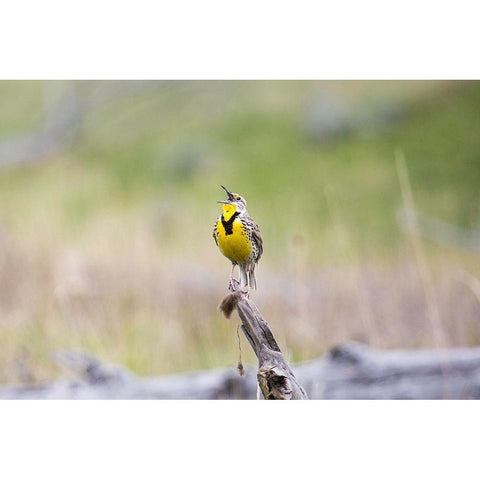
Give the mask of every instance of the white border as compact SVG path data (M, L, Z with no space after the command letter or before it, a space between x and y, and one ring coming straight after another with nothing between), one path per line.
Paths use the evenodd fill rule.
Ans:
M86 0L79 2L18 0L2 7L0 38L1 51L0 78L30 78L195 79L251 78L287 79L337 79L406 78L429 79L479 78L478 45L478 17L475 2L422 2L407 0L400 2L338 0L334 2L249 0L241 2L179 0L170 2L140 0L119 2Z
M457 401L318 401L296 402L213 401L5 401L0 403L0 418L2 426L0 478L47 478L51 479L120 478L266 478L375 478L382 479L429 478L478 478L476 434L479 402Z

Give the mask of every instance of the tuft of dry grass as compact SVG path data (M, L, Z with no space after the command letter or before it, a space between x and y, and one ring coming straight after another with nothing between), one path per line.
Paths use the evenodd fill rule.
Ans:
M228 294L224 297L219 306L219 309L224 315L229 320L231 316L238 303L241 298L241 292L237 291L236 292Z

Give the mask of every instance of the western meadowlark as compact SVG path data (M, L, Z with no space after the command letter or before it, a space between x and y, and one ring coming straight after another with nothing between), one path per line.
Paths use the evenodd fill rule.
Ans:
M244 289L248 287L256 289L256 282L254 272L255 266L258 262L263 252L263 243L259 228L252 218L248 214L246 200L238 194L230 192L225 186L220 186L227 192L227 201L217 202L222 204L223 213L218 218L214 226L213 232L213 236L217 245L222 253L232 262L232 268L229 280L229 288L233 288L234 284L233 275L235 267L238 264L240 272L240 289Z

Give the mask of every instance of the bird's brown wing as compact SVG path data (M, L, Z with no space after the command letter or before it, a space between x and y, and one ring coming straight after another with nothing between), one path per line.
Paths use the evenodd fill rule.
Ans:
M263 240L261 236L260 230L257 224L252 220L251 221L253 226L252 233L252 237L255 243L257 244L258 248L258 255L255 261L256 261L257 264L263 253Z

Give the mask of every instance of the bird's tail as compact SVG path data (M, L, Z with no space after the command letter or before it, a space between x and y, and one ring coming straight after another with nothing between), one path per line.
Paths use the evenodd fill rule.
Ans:
M240 281L240 288L243 289L247 286L248 282L248 274L246 270L245 266L239 265Z
M240 288L244 289L243 288L248 286L253 289L256 289L256 281L254 273L254 269L242 266L239 266L240 276Z
M254 271L253 267L252 269L248 271L248 283L250 287L256 290L256 280L254 272Z

